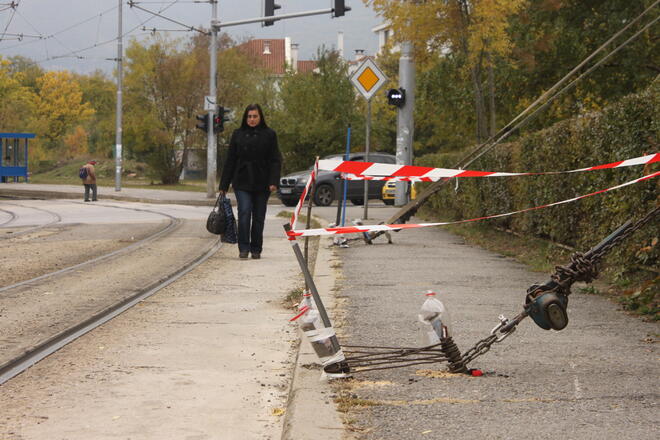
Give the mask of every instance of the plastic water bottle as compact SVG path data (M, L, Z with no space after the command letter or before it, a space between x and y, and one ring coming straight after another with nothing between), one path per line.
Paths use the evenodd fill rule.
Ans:
M422 305L418 318L423 325L423 342L424 346L437 344L451 335L451 321L449 312L442 302L437 298L437 294L429 290L426 293L426 299Z
M323 367L344 361L345 357L341 348L336 349L332 342L332 338L335 337L335 332L333 327L325 327L318 311L313 307L314 303L312 298L309 303L301 308L299 314L290 320L298 320L301 329L317 355Z

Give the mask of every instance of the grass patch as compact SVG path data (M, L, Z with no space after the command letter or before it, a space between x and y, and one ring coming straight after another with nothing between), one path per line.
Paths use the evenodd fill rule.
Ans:
M335 398L335 402L337 407L337 410L342 413L347 413L352 410L365 408L379 405L379 403L375 401L367 399L363 399L355 397L348 395L342 395Z
M660 277L656 277L655 279L648 281L637 288L625 290L618 300L624 309L642 315L648 315L653 321L660 321L660 302L658 299L658 292L660 289Z
M285 302L288 306L293 307L299 304L302 299L304 288L302 287L298 287L290 290L285 297Z
M168 185L157 183L145 176L146 165L130 160L126 160L123 165L122 186L135 188L183 191L206 192L206 180L187 180L181 183ZM81 180L78 176L78 170L86 161L81 159L64 163L58 163L48 167L44 167L30 176L29 183L40 184L81 185ZM95 168L97 175L97 186L115 186L115 164L113 160L99 160Z

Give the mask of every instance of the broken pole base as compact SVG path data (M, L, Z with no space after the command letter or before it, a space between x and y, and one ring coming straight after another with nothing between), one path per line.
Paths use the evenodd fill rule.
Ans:
M449 371L452 373L467 373L468 370L463 361L461 353L451 336L450 336L441 340L441 350L447 357L449 365Z

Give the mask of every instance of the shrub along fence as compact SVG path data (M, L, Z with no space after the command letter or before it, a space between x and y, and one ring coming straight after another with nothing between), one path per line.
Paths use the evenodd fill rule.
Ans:
M660 125L660 80L641 93L630 95L600 112L587 114L561 122L547 129L523 136L516 141L498 146L470 165L470 169L518 172L567 170L607 163L658 152L658 129ZM432 197L427 207L440 218L457 220L507 212L567 199L623 183L660 168L657 164L563 175L461 179L457 190L452 182ZM659 203L658 190L660 179L652 179L634 185L567 204L494 220L488 220L489 224L509 229L524 235L544 238L585 251L629 218L639 218ZM608 266L622 273L628 268L641 264L649 266L657 265L660 252L657 243L660 221L650 223L611 253L607 259ZM437 167L451 167L461 158L460 153L426 155L419 159L417 165Z

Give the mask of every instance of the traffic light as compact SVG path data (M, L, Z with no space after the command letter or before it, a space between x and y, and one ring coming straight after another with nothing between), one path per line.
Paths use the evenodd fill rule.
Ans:
M402 89L390 89L387 94L388 104L398 107L403 107L405 103L405 89L401 88Z
M276 10L281 8L281 6L280 5L275 3L274 0L264 0L264 16L269 17L274 16L275 9ZM271 26L274 24L274 20L266 20L268 21L264 21L264 26Z
M336 17L344 16L346 11L350 11L352 9L351 8L345 5L345 0L334 0L333 16Z
M213 128L215 133L220 133L224 131L224 122L227 122L231 119L226 115L232 111L231 109L222 107L218 105L216 113L214 116L213 124Z
M196 118L199 122L196 124L196 128L197 128L204 131L204 132L208 132L209 126L209 114L208 113L201 115L197 115Z

